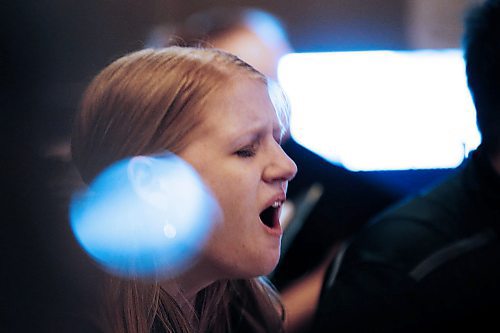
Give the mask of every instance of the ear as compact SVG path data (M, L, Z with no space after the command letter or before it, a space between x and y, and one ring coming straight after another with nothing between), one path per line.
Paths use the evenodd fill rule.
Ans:
M130 182L136 193L142 193L146 190L150 189L151 185L153 185L154 179L155 177L153 167L153 160L151 157L143 156L138 156L131 158L128 164L127 171L128 177Z

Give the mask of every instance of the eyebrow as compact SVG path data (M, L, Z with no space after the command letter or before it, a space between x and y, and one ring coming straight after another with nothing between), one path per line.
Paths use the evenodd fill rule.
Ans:
M234 141L235 145L238 146L248 143L252 143L262 140L260 139L264 136L262 130L257 129L255 130L251 130L244 134L239 135Z
M237 146L247 142L254 142L259 141L267 134L268 128L268 122L262 123L257 122L244 127L231 132L230 135L232 139L230 140L232 145ZM277 123L273 122L272 130L272 134L273 138L277 140L280 144L283 137L286 132L286 128L282 126L279 122Z

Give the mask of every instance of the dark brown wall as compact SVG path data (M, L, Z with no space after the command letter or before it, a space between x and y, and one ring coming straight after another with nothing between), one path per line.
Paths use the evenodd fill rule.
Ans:
M35 110L36 126L45 135L57 137L68 132L71 118L83 89L93 75L111 60L127 52L141 47L147 33L152 26L159 23L180 21L194 11L217 5L243 5L260 7L268 10L281 17L288 28L292 44L299 51L357 50L362 49L401 49L406 47L404 24L404 0L289 0L259 1L213 0L209 1L187 0L33 0L5 2L2 6L2 31L3 63L9 70L10 80L14 78L25 89L23 96L29 96L29 111ZM6 88L19 92L10 85Z
M185 16L194 9L200 9L215 5L241 4L260 7L269 10L283 19L288 28L293 43L298 51L324 51L328 50L389 48L398 49L406 47L404 31L405 0L301 0L249 1L230 1L226 0L204 1L191 0L182 2L178 7L179 17Z
M103 61L140 46L145 35L151 26L158 23L180 21L194 11L218 5L244 5L261 7L270 11L281 17L287 26L293 43L298 51L351 49L406 48L404 29L404 0L303 0L245 1L215 0L209 1L185 0L33 0L16 5L26 14L24 24L33 27L41 42L49 44L41 47L51 49L50 64L63 66L58 75L69 76L76 72L85 71L101 66ZM77 69L73 67L75 57L82 61Z

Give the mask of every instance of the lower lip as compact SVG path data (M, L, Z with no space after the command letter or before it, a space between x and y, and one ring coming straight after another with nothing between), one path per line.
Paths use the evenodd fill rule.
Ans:
M261 221L260 222L261 224L266 231L268 233L274 236L281 237L283 233L283 231L280 223L276 223L276 225L272 227L272 228L268 226Z

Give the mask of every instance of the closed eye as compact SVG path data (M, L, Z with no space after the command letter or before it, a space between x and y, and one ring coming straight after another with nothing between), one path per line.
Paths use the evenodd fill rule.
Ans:
M251 147L247 147L249 148L246 148L239 150L235 153L238 157L245 158L249 158L254 156L255 154L255 148Z
M261 131L253 134L238 147L236 147L240 149L236 150L235 155L241 158L250 158L256 155L257 152L261 143L262 135Z

